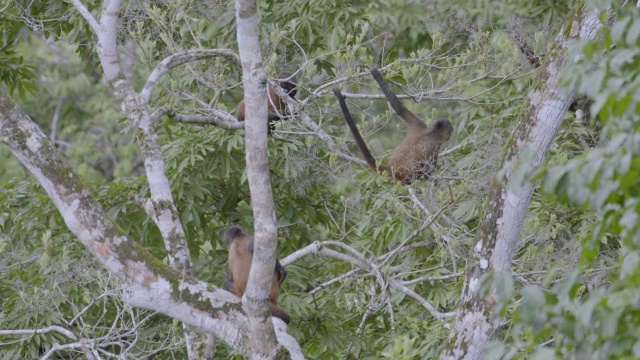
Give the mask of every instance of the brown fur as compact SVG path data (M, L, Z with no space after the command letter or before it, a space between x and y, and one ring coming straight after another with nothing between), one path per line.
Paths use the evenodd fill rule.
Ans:
M338 100L346 122L350 129L357 145L369 166L380 172L385 171L404 184L410 184L417 179L428 178L436 166L440 144L447 141L453 132L453 125L446 119L441 119L429 126L404 107L382 78L378 70L374 68L370 72L384 93L387 99L396 113L405 120L409 129L408 135L392 152L388 164L376 165L375 160L368 149L355 124L348 109L343 96L339 89L334 87L333 91Z
M253 257L253 252L254 238L239 226L230 226L224 233L223 239L229 250L228 260L231 277L225 281L223 288L231 292L240 298L244 295L246 288ZM278 317L288 324L291 318L289 314L283 309L277 305L277 299L279 295L280 286L286 277L287 273L281 265L277 259L269 298L270 303L269 307L273 316Z
M268 123L280 119L282 115L287 115L286 106L286 102L278 96L274 89L268 88L268 95L267 103L268 109ZM295 76L289 72L284 72L279 75L280 80L278 81L278 85L284 89L290 97L295 99L297 92L297 81ZM244 99L237 104L236 117L239 121L245 121L245 108Z

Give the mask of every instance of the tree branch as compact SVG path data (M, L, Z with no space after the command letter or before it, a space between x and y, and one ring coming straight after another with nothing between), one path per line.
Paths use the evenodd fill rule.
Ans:
M213 57L225 57L231 60L236 64L240 64L240 60L237 54L231 50L223 49L211 49L207 50L195 49L191 49L171 55L160 62L149 76L140 94L144 102L148 105L153 90L158 82L170 69L186 63Z
M98 22L93 16L90 12L80 0L73 0L72 3L81 15L88 23L92 30L97 34L99 31L99 26L100 26Z
M469 263L460 307L442 359L482 359L485 347L503 321L494 310L500 301L494 288L486 294L479 291L481 279L484 275L509 272L516 251L536 183L527 178L543 162L569 108L575 97L575 89L564 90L560 85L559 72L571 60L568 49L570 42L592 38L601 26L597 10L580 3L575 6L567 21L571 28L564 27L561 33L557 36L551 58L544 62L541 84L530 94L528 111L522 119L523 123L511 144L504 159L503 170L492 182L472 250L472 257ZM526 177L513 176L516 171L523 173Z
M56 332L61 334L74 340L77 340L77 336L71 331L59 326L50 326L45 328L35 329L31 329L9 330L0 330L0 335L4 336L13 335L31 335L31 336L39 334L43 334L51 332Z
M243 297L243 305L248 315L252 347L252 357L258 359L267 359L284 358L294 354L286 354L285 350L277 344L272 322L267 320L270 316L268 305L274 270L276 262L277 234L276 215L269 173L269 164L267 144L267 128L264 123L267 118L267 77L264 70L259 38L257 0L236 0L236 25L238 46L242 65L246 119L245 124L245 156L247 168L247 174L254 220L254 251L246 291Z
M150 122L155 123L164 115L177 122L187 123L203 125L214 125L221 128L229 130L235 130L244 129L245 122L240 122L232 115L223 111L214 109L209 110L210 115L180 114L175 112L169 105L165 105L156 109L150 116Z
M227 343L241 354L250 354L246 325L247 321L236 296L191 277L172 267L163 265L136 242L121 233L117 227L109 220L104 211L68 166L56 157L53 147L46 137L21 109L5 94L0 92L0 141L6 143L24 166L35 176L60 212L67 226L96 258L111 272L121 279L126 301L131 305L156 311L213 334Z
M347 262L378 277L382 277L376 264L372 261L367 259L361 254L354 249L337 241L315 241L315 242L291 254L280 261L283 267L309 254L317 254ZM442 313L438 311L424 298L397 280L391 279L378 279L382 292L386 287L387 282L393 288L402 292L415 299L437 319L441 321L445 327L449 329L450 325L444 319L455 316L455 312ZM353 255L349 255L327 248L326 245L338 245L342 248L346 249ZM354 273L350 272L342 275L339 280Z

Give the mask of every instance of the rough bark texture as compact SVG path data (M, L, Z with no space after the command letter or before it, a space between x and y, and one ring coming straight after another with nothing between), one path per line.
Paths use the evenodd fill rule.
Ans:
M259 41L257 5L256 0L236 0L236 11L237 36L243 73L244 96L246 115L246 162L254 219L254 254L247 288L242 301L249 319L252 348L252 358L257 359L272 359L289 357L277 342L268 307L270 291L275 263L275 253L277 246L277 231L274 205L269 175L269 167L267 145L267 100L266 85L267 77L263 67Z
M41 184L60 212L67 226L99 261L110 271L121 279L128 295L127 301L132 305L157 311L212 333L228 343L241 353L248 353L246 318L242 314L237 298L228 292L211 286L188 276L173 267L165 266L142 248L136 242L121 234L79 179L66 164L57 158L55 149L38 127L29 118L6 94L0 92L0 140L8 145L16 156Z
M35 123L4 93L0 90L0 140L8 145L17 158L37 179L59 210L67 226L87 248L108 270L121 279L123 288L128 295L125 301L131 305L159 312L214 335L225 342L237 352L248 356L251 351L246 317L236 296L228 292L188 276L174 267L164 265L141 247L137 242L120 233L101 207L70 168L56 156L55 149ZM286 346L296 359L303 358L299 345L286 331L284 322L274 319L278 341Z
M135 92L131 84L126 78L121 70L117 41L119 19L118 17L121 1L117 0L106 0L104 5L97 32L98 40L97 48L105 79L113 87L116 97L123 102L123 110L131 123L141 130L138 140L140 145L148 181L150 186L151 200L154 204L155 214L153 218L162 235L170 262L174 266L180 268L186 272L190 271L192 264L183 228L175 206L166 172L166 168L162 154L158 136L152 125L145 97ZM197 53L191 56L197 56L202 54Z
M461 304L446 348L442 355L443 359L482 359L483 351L488 342L502 323L501 319L493 312L497 302L495 291L491 291L484 297L478 292L482 275L489 273L497 273L509 271L516 252L521 230L530 204L535 184L520 177L513 177L515 171L530 175L534 169L542 164L553 140L571 103L575 98L574 93L566 91L559 86L558 79L559 72L568 60L567 51L570 41L577 39L592 39L600 26L596 10L588 7L578 6L568 21L562 32L556 39L553 54L543 65L540 76L540 88L531 92L529 98L530 104L524 120L507 153L503 166L504 172L501 178L495 179L491 185L488 197L483 209L484 216L478 230L469 266Z
M227 292L212 288L187 276L192 266L185 234L172 196L159 141L148 106L149 99L157 81L171 68L187 62L220 55L238 63L238 56L228 50L190 50L176 54L162 61L151 75L141 93L136 93L125 71L131 73L133 64L121 64L118 43L119 18L122 0L104 0L99 19L95 18L80 0L71 0L72 4L85 19L97 37L96 49L104 74L104 80L110 84L131 124L139 129L139 142L150 187L150 199L142 201L143 207L158 227L163 238L170 263L183 272L177 273L165 267L125 236L119 233L100 207L67 166L51 156L54 152L46 138L32 121L4 94L0 93L0 128L2 139L10 145L18 158L37 178L58 207L70 229L108 269L123 279L130 288L129 304L155 310L196 326L220 337L239 353L248 354L246 319L233 302L238 300ZM270 272L264 271L270 260L272 273L276 240L275 220L268 176L260 182L253 179L259 212L256 216L256 239L269 238L265 245L257 241L256 249L261 255L255 257L262 266L254 277L259 280ZM185 327L187 347L190 359L206 359L204 338ZM302 358L299 345L280 328L276 335L280 341ZM255 1L244 13L253 15L255 38L257 42L257 18ZM265 158L255 162L255 168L268 173L268 164ZM248 308L262 310L260 301L250 301ZM272 329L269 317L263 316L262 326ZM262 299L260 292L252 293L248 299ZM252 94L254 99L265 99L264 94ZM266 156L266 133L264 143L256 149L263 149ZM269 190L268 197L260 197L265 188ZM262 91L267 80L262 71ZM251 77L257 73L247 72L244 77ZM251 68L262 70L260 64ZM270 341L275 342L275 337L270 336ZM261 204L270 203L270 207Z
M139 141L146 173L150 187L151 199L146 206L147 212L159 229L163 239L170 264L180 269L186 274L190 272L192 264L185 234L171 192L158 136L154 128L149 114L148 103L148 98L135 92L131 83L122 71L124 67L120 63L117 41L121 0L105 0L99 21L93 18L80 1L76 0L74 4L92 27L98 37L97 50L104 73L104 79L113 86L115 96L124 103L122 108L131 123L140 129ZM206 341L212 341L205 336L185 327L184 329L188 353L191 360L207 359L202 343ZM193 55L202 57L201 52ZM145 91L151 92L145 86Z

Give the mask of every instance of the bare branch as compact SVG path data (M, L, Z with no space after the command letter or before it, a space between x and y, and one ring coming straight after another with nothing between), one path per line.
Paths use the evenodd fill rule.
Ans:
M464 287L461 304L445 350L441 355L441 359L482 359L486 346L504 321L494 310L498 302L495 287L488 293L479 291L480 278L487 274L497 274L510 272L536 184L529 179L523 180L512 174L517 169L527 176L543 163L570 105L575 98L575 89L566 89L560 86L559 73L572 60L568 48L573 41L593 38L602 25L596 8L577 3L566 21L569 31L564 28L556 38L553 52L540 68L542 81L530 94L527 111L523 116L523 122L508 149L502 165L503 171L492 181L484 209L484 213L476 232Z
M15 335L30 335L32 336L38 334L43 334L51 332L56 332L61 334L74 340L77 340L77 336L71 331L59 326L50 326L45 328L37 329L31 329L9 330L0 330L0 335L6 336Z
M448 323L444 322L444 319L454 317L456 314L456 312L451 312L443 313L439 312L425 299L414 291L410 289L396 280L390 279L389 284L394 288L403 292L416 300L432 314L436 319L441 320L445 328L450 329L451 327Z
M326 245L335 245L340 242L334 241L324 241L326 242L315 241L315 242L291 254L279 262L285 266L298 259L306 255L313 254L317 254L322 255L350 263L357 266L361 269L376 275L381 274L375 270L379 267L352 248L344 244L341 247L348 250L353 256L341 253L331 249L326 248ZM428 301L400 282L392 279L379 281L383 292L387 283L392 287L405 293L415 299L429 311L436 319L441 320L446 328L450 328L449 324L443 321L443 319L455 316L455 312L445 313L438 312ZM340 275L342 276L338 278L345 278L353 273Z
M321 127L306 114L302 114L301 118L304 124L308 127L321 139L325 142L330 150L336 154L341 158L347 161L359 164L365 167L367 166L365 161L347 154L339 149L337 145L330 135L320 128Z
M127 302L132 305L157 311L211 333L231 345L240 353L249 354L249 341L239 339L246 338L246 318L242 314L237 297L226 291L217 288L184 274L175 268L163 265L136 242L126 236L109 220L104 211L68 166L55 156L52 145L28 116L7 96L0 92L0 140L6 143L26 168L35 176L60 212L68 227L96 258L111 272L121 279Z
M73 0L72 2L74 6L85 20L87 21L94 33L98 34L99 30L99 24L97 21L90 12L80 0Z
M51 126L50 138L51 142L55 143L56 142L57 130L60 114L65 98L62 96L58 98L58 99L54 113Z
M313 290L309 291L310 296L311 295L315 294L324 288L325 288L337 282L343 281L342 280L355 275L355 273L359 270L355 269L347 272L326 282L319 285L315 288ZM369 274L369 276L373 276L371 275Z
M177 122L187 123L203 125L214 125L221 128L229 130L235 130L244 129L245 122L240 122L232 115L224 111L213 109L208 110L209 115L181 114L177 113L167 104L156 109L150 116L151 122L155 123L164 115Z
M157 123L162 116L172 114L174 111L171 106L167 105L164 105L159 107L149 115L149 119L150 123L155 124Z
M170 117L169 118L177 122L207 125L214 125L221 128L229 130L237 130L245 128L245 122L238 122L234 116L220 110L212 109L210 115L193 115L173 113L166 114Z
M43 355L40 359L41 360L46 360L52 357L56 352L60 350L77 349L87 348L90 345L80 342L73 342L75 343L70 343L61 345L59 344L55 344L50 348L48 352Z
M159 63L149 76L140 94L145 103L149 102L152 92L159 80L171 69L177 66L190 62L213 57L225 57L231 60L236 64L240 64L240 60L237 54L231 50L223 49L211 49L207 50L193 49L173 54L166 58Z
M404 285L411 285L425 281L435 281L444 280L452 278L456 278L465 275L462 273L452 273L454 274L450 274L441 276L426 276L420 277L410 280L404 281L399 282Z

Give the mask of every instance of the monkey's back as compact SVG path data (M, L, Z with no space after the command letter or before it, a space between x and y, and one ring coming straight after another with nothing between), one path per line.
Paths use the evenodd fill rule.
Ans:
M392 152L389 162L389 166L395 174L396 179L403 181L412 181L424 175L428 175L432 172L436 162L439 146L441 142L439 138L433 135L430 128L423 128L421 129L413 128L404 140Z
M253 237L246 235L244 236L238 237L231 242L229 249L229 253L232 254L229 258L229 269L232 275L234 286L234 293L241 298L245 293L253 257ZM270 301L277 304L277 299L279 295L279 281L278 274L274 272L272 279L272 284L269 297Z

